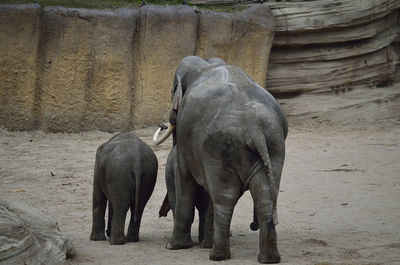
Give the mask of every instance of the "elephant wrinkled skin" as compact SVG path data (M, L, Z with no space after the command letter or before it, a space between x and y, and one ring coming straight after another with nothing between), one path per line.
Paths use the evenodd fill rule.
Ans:
M285 154L285 141L288 131L287 121L279 105L272 95L249 78L240 68L226 64L223 60L216 58L206 60L195 56L190 56L183 59L177 67L172 92L172 108L169 122L175 127L174 140L177 149L176 200L173 234L167 245L167 249L179 249L191 247L193 243L190 235L190 231L194 210L194 202L196 195L196 185L202 186L208 193L212 201L214 215L213 226L214 232L213 247L210 254L211 260L222 260L231 258L229 244L229 229L234 207L244 191L250 190L255 207L260 228L259 244L260 252L257 260L261 263L270 263L281 262L278 250L275 226L277 222L276 213L276 204Z
M198 239L201 246L205 248L212 248L212 239L213 235L212 226L212 209L208 212L209 206L209 196L201 186L196 185L196 196L194 199L194 204L198 211L199 218ZM175 210L176 198L176 193L175 182L176 176L177 158L176 145L174 145L170 152L168 156L166 165L165 170L165 178L167 189L167 193L166 197L160 210L160 216L166 216L170 208L174 214Z
M156 182L158 166L157 158L151 148L134 135L130 133L122 133L113 137L107 142L103 144L97 149L94 173L93 194L93 225L90 240L106 240L104 233L105 227L105 222L104 218L107 201L109 206L107 234L109 237L110 244L123 244L126 242L135 242L139 241L139 234L140 224L144 208L152 193ZM124 234L125 220L127 212L130 207L131 211L131 217L126 238Z

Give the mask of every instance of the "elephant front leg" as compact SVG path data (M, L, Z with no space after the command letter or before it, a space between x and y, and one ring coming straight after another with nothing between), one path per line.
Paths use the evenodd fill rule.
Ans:
M105 212L107 201L107 200L106 196L102 193L100 189L95 187L93 193L93 219L91 235L90 236L90 240L97 241L107 240L106 239L104 232L105 228ZM97 184L95 181L95 185Z
M263 263L279 263L281 259L278 251L277 244L277 238L275 226L273 220L273 203L270 186L266 176L261 171L253 177L250 183L250 191L253 198L254 204L256 209L259 226L260 229L259 234L259 239L260 253L258 256L258 262Z
M176 201L174 219L174 225L172 237L167 244L166 248L171 250L189 248L193 246L193 242L190 234L191 230L191 226L194 216L194 209L195 187L196 183L188 171L177 170L176 179Z

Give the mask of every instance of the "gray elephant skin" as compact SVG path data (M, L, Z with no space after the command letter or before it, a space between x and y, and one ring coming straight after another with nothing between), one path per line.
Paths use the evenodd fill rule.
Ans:
M207 248L211 248L212 246L213 233L212 228L212 211L208 211L209 205L209 196L201 186L196 185L196 196L194 199L194 205L198 212L199 217L198 238L201 247ZM160 216L167 216L168 211L171 209L174 214L175 210L176 196L175 180L176 176L177 158L176 145L174 145L170 152L168 156L166 165L165 170L165 178L167 190L167 194L162 206L160 210Z
M113 137L107 142L103 144L97 149L94 172L93 195L93 225L90 240L105 240L105 212L107 201L109 208L107 234L110 244L123 244L126 242L135 242L139 241L139 232L141 220L144 208L152 193L156 182L158 166L157 158L151 148L137 137L130 133L122 133ZM124 229L126 216L129 208L131 209L131 216L127 234L125 238Z
M172 107L170 115L170 127L167 132L174 130L174 141L177 147L176 199L173 234L167 245L167 249L181 249L193 246L190 230L194 212L194 203L196 195L196 185L202 186L211 197L214 218L213 222L214 236L210 259L215 260L224 260L230 258L229 230L234 207L244 191L250 190L255 207L260 228L259 237L260 252L257 259L261 263L280 263L275 225L277 224L276 205L285 154L285 141L288 131L288 123L278 103L270 93L250 79L240 68L226 64L223 60L216 58L205 60L194 55L182 59L176 70L172 92Z

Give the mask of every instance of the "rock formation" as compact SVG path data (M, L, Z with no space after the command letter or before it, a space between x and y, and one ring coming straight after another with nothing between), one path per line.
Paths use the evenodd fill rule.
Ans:
M268 3L274 15L276 24L276 32L270 57L267 88L275 93L296 93L314 90L339 90L362 84L376 85L382 82L392 82L399 78L400 50L400 1L392 0L352 1L345 0L335 1L319 0L312 1L274 2Z
M220 13L213 11L199 10L186 6L156 6L148 5L138 9L92 10L75 8L53 7L42 8L38 5L0 5L0 30L1 34L0 51L0 124L10 129L19 130L41 129L45 131L66 131L71 132L97 129L105 131L120 131L155 124L166 120L170 106L170 92L173 81L174 70L181 59L189 55L218 56L230 63L238 64L254 79L264 86L270 48L272 44L274 25L270 9L264 5L255 6L240 13ZM218 34L212 33L214 27L218 27Z
M0 263L12 265L27 264L33 265L40 264L62 264L68 255L73 255L73 250L71 242L59 229L55 220L49 216L35 209L23 204L19 203L0 200Z
M156 124L166 120L170 104L170 92L175 67L182 58L188 55L196 55L204 57L219 57L242 68L250 77L276 95L294 95L310 91L314 93L337 92L362 84L383 86L400 80L400 0L353 1L349 0L279 1L267 1L263 4L255 4L250 1L224 0L192 0L191 3L249 5L247 9L240 12L219 12L183 6L155 6L149 5L136 9L92 10L74 8L52 7L43 8L38 5L0 5L0 125L12 130L77 131L93 130L120 131Z

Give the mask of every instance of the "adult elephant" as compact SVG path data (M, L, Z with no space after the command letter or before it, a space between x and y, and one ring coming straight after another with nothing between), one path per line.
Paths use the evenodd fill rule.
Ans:
M263 263L280 263L275 226L277 222L276 213L276 204L285 154L285 141L288 130L287 121L279 105L272 95L249 78L240 68L226 64L223 60L216 58L206 60L195 56L190 56L183 59L177 67L172 92L172 109L170 115L170 125L166 133L160 138L159 143L166 139L167 135L174 132L174 141L177 145L176 200L173 234L167 245L167 249L179 249L192 247L193 243L189 233L193 217L196 183L207 191L212 201L214 216L214 234L213 247L210 254L211 260L225 260L231 257L229 245L229 229L234 207L244 191L250 190L256 210L260 228L258 262Z

